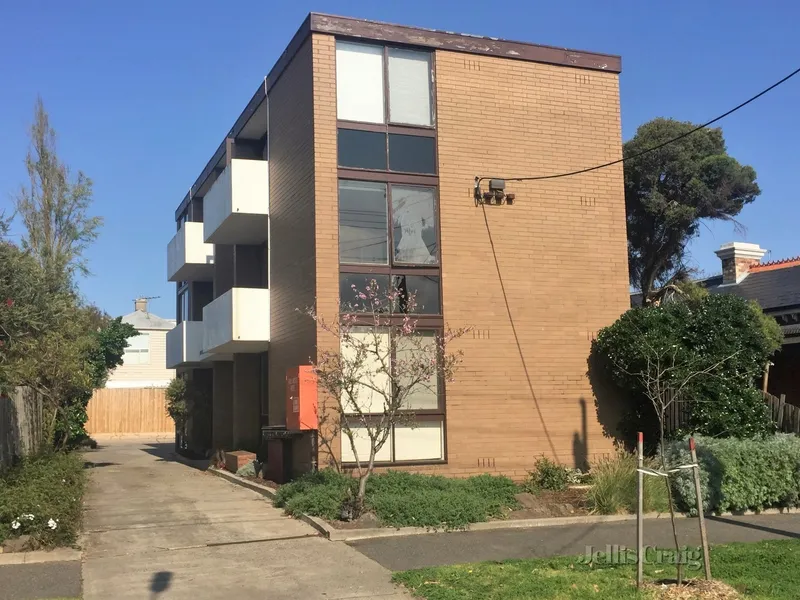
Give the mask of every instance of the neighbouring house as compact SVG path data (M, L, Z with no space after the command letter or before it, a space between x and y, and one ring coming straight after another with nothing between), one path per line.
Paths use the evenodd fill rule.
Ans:
M122 317L122 322L132 324L139 333L135 336L128 339L128 346L124 351L122 364L110 373L106 386L108 388L139 388L166 387L175 375L175 371L166 367L166 334L175 327L175 320L162 318L149 312L147 299L140 298L135 300L135 311Z
M800 257L778 260L764 263L760 262L767 252L756 243L732 242L721 246L716 252L722 263L722 274L700 281L712 293L731 293L757 302L766 314L776 318L784 334L783 346L775 355L766 374L767 391L774 395L786 394L786 401L800 407Z
M598 330L614 322L629 305L623 172L621 163L577 176L538 181L500 181L505 177L555 174L616 160L622 156L619 90L621 57L314 13L307 17L175 210L176 234L168 245L168 279L177 285L177 326L167 334L166 366L212 393L202 417L190 418L188 436L191 449L258 450L265 438L282 440L267 460L282 462L285 474L309 468L317 459L316 435L286 430L287 372L337 344L300 311L314 304L323 316L338 315L352 284L363 286L369 279L417 293L420 327L438 336L446 324L474 328L452 346L465 354L455 382L439 386L415 408L415 426L398 426L379 457L381 465L452 475L498 472L521 478L542 453L569 465L581 465L614 449L596 416L593 391L586 374L591 343ZM333 452L345 465L354 459L349 445L335 440ZM475 177L487 178L476 196Z

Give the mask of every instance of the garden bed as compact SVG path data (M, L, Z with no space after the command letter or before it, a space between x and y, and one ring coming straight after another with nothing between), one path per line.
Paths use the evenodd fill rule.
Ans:
M82 501L86 480L83 457L77 452L46 454L25 459L17 465L0 475L0 544L5 552L33 550L43 548L74 545L80 531L82 512Z

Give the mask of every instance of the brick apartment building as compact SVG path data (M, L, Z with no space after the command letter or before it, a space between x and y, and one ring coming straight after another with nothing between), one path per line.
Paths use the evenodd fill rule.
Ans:
M169 279L178 283L177 326L169 335L167 366L213 390L211 406L196 408L189 435L194 448L257 449L263 433L270 436L285 423L286 371L336 343L298 310L315 304L322 316L336 315L351 286L373 278L418 292L421 327L434 334L446 324L474 329L452 345L465 353L456 380L417 407L418 427L398 427L381 457L385 464L455 475L494 471L520 477L542 453L578 466L613 447L597 419L593 392L586 375L591 341L598 330L614 321L629 305L622 165L571 177L505 184L515 202L481 206L474 199L474 177L506 177L559 173L621 158L619 57L312 13L308 16L176 210L177 234L169 246ZM285 441L296 470L309 463L312 442L306 434ZM334 448L346 464L351 452L346 446Z

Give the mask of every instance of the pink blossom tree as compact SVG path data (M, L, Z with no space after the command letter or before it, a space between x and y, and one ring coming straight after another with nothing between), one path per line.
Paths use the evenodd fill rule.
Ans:
M351 448L359 488L351 506L353 519L363 510L367 482L375 467L376 456L389 441L394 425L414 426L413 397L420 393L438 393L441 383L452 381L462 358L462 351L448 352L447 345L453 340L465 334L470 328L446 329L438 331L419 329L419 319L413 316L417 306L414 293L402 293L394 288L382 289L374 278L362 290L352 285L353 303L343 303L340 316L333 320L324 318L313 308L306 312L316 321L320 329L337 338L339 343L337 350L320 350L313 365L319 388L326 393L320 409L319 440L333 458L332 444L337 437ZM340 463L334 462L335 468L340 469Z

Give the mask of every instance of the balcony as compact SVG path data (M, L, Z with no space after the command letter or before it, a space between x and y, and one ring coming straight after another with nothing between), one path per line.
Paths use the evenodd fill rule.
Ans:
M202 321L183 321L167 333L166 340L166 368L171 369L193 363L198 363L202 360L201 356L204 330Z
M215 360L214 355L223 355L233 353L253 353L268 350L270 335L270 296L269 289L253 288L232 288L203 308L203 349L204 355L212 354L211 360Z
M204 196L204 240L209 243L218 244L259 244L267 240L268 227L269 199L268 162L260 160L233 159Z
M167 269L168 281L212 281L214 272L214 244L205 243L203 239L203 223L195 222L187 222L182 224L181 228L168 244L168 261Z

